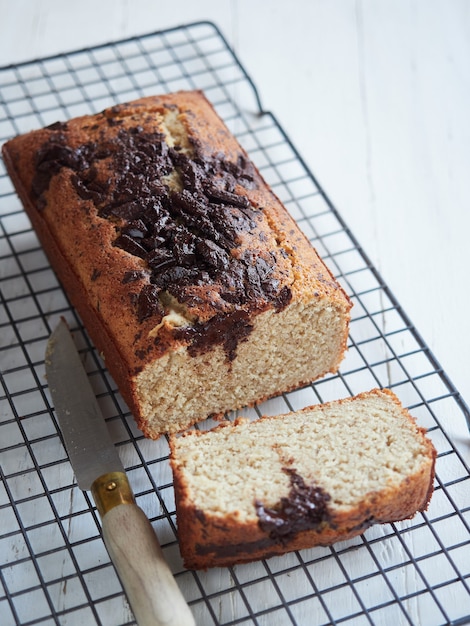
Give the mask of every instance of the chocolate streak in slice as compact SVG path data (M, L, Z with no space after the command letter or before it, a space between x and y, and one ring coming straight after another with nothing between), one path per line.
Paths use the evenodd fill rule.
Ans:
M261 529L266 532L273 541L282 543L288 541L300 531L316 529L330 521L328 506L330 496L319 487L306 484L302 476L298 475L295 470L286 468L282 470L289 475L291 487L288 497L284 497L273 507L266 507L259 501L255 502L256 512L259 519L258 523Z
M259 528L267 534L264 538L241 543L213 544L196 545L197 555L216 554L219 559L236 557L241 553L249 553L264 550L266 559L277 551L269 552L269 548L280 544L284 545L293 539L298 533L308 530L319 530L332 521L328 508L330 496L319 487L312 485L307 485L302 477L293 468L282 468L289 475L291 486L288 497L283 497L274 507L267 507L260 501L256 500L255 505ZM205 513L199 510L194 513L201 523L205 523Z

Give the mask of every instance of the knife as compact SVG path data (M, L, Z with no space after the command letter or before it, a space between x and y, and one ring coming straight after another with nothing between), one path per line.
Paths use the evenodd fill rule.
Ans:
M62 318L48 340L45 361L48 384L66 449L80 489L91 492L102 521L102 534L108 552L124 588L138 626L190 626L196 623L167 564L153 528L142 510L136 505L133 493L122 463L112 442L104 419L66 322Z

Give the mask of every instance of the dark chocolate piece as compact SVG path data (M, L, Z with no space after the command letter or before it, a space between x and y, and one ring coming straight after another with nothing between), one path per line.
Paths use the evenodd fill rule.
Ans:
M302 477L293 469L284 468L285 472L289 474L291 487L288 497L284 497L273 507L266 507L262 502L256 501L255 505L261 529L267 533L271 539L282 543L288 541L298 533L302 531L316 529L330 521L330 515L328 509L329 495L320 488L314 485L307 485Z

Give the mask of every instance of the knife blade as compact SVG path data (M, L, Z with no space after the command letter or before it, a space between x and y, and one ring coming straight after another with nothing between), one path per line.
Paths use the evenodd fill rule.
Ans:
M105 544L125 591L136 620L139 626L189 626L195 624L191 611L186 603L165 559L154 530L144 513L136 504L132 490L118 453L110 438L106 423L66 322L62 318L48 340L45 359L47 381L65 446L80 489L91 492L102 521L102 533Z

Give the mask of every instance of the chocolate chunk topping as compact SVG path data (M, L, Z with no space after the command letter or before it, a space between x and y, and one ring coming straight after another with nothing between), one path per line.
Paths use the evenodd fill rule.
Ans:
M158 313L162 315L164 312L158 296L160 291L153 285L145 285L142 289L138 297L137 308L138 320L140 322Z
M289 496L281 498L278 504L271 508L266 507L259 501L255 502L256 510L259 520L259 526L273 539L280 542L287 541L299 532L317 528L325 522L329 522L328 502L331 497L320 488L313 485L307 485L301 476L297 474L295 470L284 468L285 472L289 474L291 485Z
M160 298L161 291L168 292L181 303L196 304L195 288L208 287L216 291L229 316L224 319L218 315L207 324L188 329L187 338L191 340L192 352L197 353L216 343L223 343L230 359L234 357L237 343L252 330L246 313L239 313L236 309L249 308L254 300L258 311L272 304L279 311L290 302L291 291L271 276L278 252L273 252L270 259L255 249L236 255L241 234L252 231L260 219L262 209L252 206L247 197L236 191L240 186L249 189L256 185L253 166L241 154L235 163L219 153L207 158L196 141L192 141L192 154L167 144L164 135L138 126L124 128L117 117L122 110L118 107L104 113L112 132L110 137L102 132L98 139L73 148L68 146L67 125L59 124L50 127L50 137L38 152L32 190L40 211L45 205L44 194L54 176L64 168L72 170L71 181L79 197L93 203L99 216L112 221L117 229L114 245L145 261L148 267L150 284L143 288L136 300L136 314L139 321L164 313ZM182 183L180 189L171 188L164 178L170 174ZM128 273L122 282L130 282L136 278Z
M126 272L122 280L122 284L128 284L136 281L144 277L146 272L142 271L131 270L131 271Z

